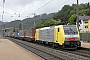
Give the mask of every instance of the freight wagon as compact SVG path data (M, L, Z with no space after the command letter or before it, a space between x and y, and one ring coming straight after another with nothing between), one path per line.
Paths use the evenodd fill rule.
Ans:
M21 39L27 41L34 41L35 40L35 36L36 28L30 28L32 29L28 29L20 31L19 32L19 39Z

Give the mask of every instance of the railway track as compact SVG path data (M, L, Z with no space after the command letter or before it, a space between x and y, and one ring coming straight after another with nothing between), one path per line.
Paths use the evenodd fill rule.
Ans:
M90 53L90 48L86 48L82 47L78 50L85 52Z
M90 60L90 51L86 52L82 50L71 51L67 50L63 50L63 51L74 54L82 56L89 58L89 60Z
M18 44L28 50L29 50L34 53L38 55L44 59L47 60L90 60L90 58L89 54L87 55L84 54L86 53L82 53L75 51L70 51L62 50L64 51L54 49L47 47L42 46L37 44L30 43L23 41L21 41L16 39L14 40L12 39L10 40ZM77 53L76 54L76 52L77 52Z
M18 40L16 38L15 40L11 39L10 40L12 41L26 49L30 51L39 56L45 60L65 60L63 57L57 56L52 53L51 55L50 52L42 49L36 48L37 47L34 43L34 45L31 45L32 43L31 44L27 42Z

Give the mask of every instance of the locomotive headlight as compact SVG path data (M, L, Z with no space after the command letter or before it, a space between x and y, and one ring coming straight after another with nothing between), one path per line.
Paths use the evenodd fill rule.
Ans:
M65 40L68 40L68 38L65 38Z

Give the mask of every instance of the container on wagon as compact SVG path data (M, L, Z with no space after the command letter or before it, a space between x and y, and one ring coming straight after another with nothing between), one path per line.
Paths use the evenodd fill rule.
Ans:
M19 36L19 32L14 32L14 36L17 37Z

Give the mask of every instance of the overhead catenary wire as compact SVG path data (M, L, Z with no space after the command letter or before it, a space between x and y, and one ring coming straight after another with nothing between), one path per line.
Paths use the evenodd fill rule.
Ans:
M51 11L53 9L59 8L57 7L68 2L72 3L73 2L76 0L68 1L68 0L64 2L63 3L58 5L55 7L49 10Z
M29 9L30 9L30 6L31 8L34 4L35 3L36 3L37 0L33 1L35 2L30 5L28 9L22 14L26 13L27 10Z
M51 0L33 12L32 14L33 14L41 9L48 4L53 1ZM67 1L65 1L64 3L60 4L59 6L68 2L70 2L67 0ZM75 0L72 1L72 2L75 1ZM55 9L54 7L53 9ZM57 7L59 7L57 6ZM70 1L71 2L71 1Z
M0 5L1 7L3 7L3 3L5 8L7 8L6 5L4 4L6 0L1 0L1 3L3 1L2 5ZM16 11L16 10L13 10L13 11ZM10 8L8 8L9 10ZM9 14L8 12L7 14ZM3 10L3 9L2 9ZM12 10L12 9L11 9ZM19 11L20 12L20 11Z
M48 4L53 1L51 0L43 5L44 5L37 9L37 10L35 10L33 13L29 13L29 15L27 14L27 10L34 5L35 2L38 0L35 0L34 3L30 5L30 7L27 9L25 12L21 12L21 13L18 11L17 12L19 12L19 13L17 13L19 15L19 13L21 14L22 16L25 16L25 15L22 15L22 14L25 14L26 13L27 15L26 16L33 15L33 13L35 13L41 9ZM63 4L67 2L71 2L71 1L66 1L66 2L62 3ZM10 14L10 13L5 12L6 14ZM12 10L11 8L10 10ZM15 15L14 13L13 15ZM60 4L61 5L61 4ZM7 8L7 7L6 7ZM8 9L9 9L9 8ZM55 8L54 8L55 9ZM12 13L11 13L12 14Z
M5 9L6 8L15 12L23 13L23 12L12 9L7 7L7 5L5 5Z
M42 6L33 12L34 13L28 14L30 15L34 15L36 11L37 12L38 11L48 4L54 0L50 0L50 1L46 3Z
M11 13L3 12L5 13L3 14L13 14ZM1 7L0 8L4 6L0 5ZM4 7L6 8L5 5ZM3 10L2 8L1 10ZM8 7L8 9L9 9L9 8Z
M4 7L10 10L14 11L15 14L15 12L24 13L24 12L19 11L8 8L5 6ZM9 14L13 14L11 13L6 13ZM0 5L1 7L3 6L1 5ZM28 14L29 14L29 13L28 12Z
M4 12L4 15L7 15L9 14L12 15L10 17L13 17L17 15L17 17L20 17L20 14L19 13L8 13L8 12ZM3 8L1 8L1 7L3 7L3 5L0 5L0 6L2 6L0 7L0 10L2 10L3 11ZM6 8L10 10L12 10L12 9L10 9L4 6ZM3 17L2 14L0 16ZM23 16L27 16L27 15L23 15ZM5 4L4 4L5 5ZM14 11L14 10L13 10ZM21 12L20 12L21 13Z
M36 12L38 11L51 2L52 2L52 0L49 1L49 2L45 3L45 4L33 12L32 14L29 15L34 15L36 11ZM64 4L68 2L68 0L61 4L60 5ZM76 0L73 0L72 2ZM71 1L70 1L71 2ZM55 8L54 8L55 9Z
M33 12L34 13L38 11L48 4L54 0L51 0L45 4Z
M23 13L30 14L30 13L23 12L12 9L7 7L8 6L4 4L5 9L6 8L15 12L17 12L23 14ZM5 13L8 14L13 14L11 13ZM0 5L2 7L4 6L2 5Z
M51 0L45 4L41 7L34 11L36 12L52 1L52 0ZM22 13L26 13L27 14L26 12L20 12L20 11L17 11L17 12L20 12L22 14ZM12 13L6 13L6 14L12 14ZM29 13L28 14L32 15L33 13L31 13L31 14ZM37 0L30 7L33 5ZM16 10L13 10L13 11L16 11ZM10 9L11 11L12 9ZM29 8L27 9L28 10ZM7 7L6 7L7 8ZM9 8L8 8L9 9ZM13 14L14 15L14 14Z
M16 12L20 12L17 14L20 16L24 14L30 14L30 13L26 13L27 10L32 6L34 6L32 5L38 0L35 0L33 4L29 5L31 6L24 12L19 11L8 8L7 8L6 4L5 7L8 9ZM5 12L5 14L11 14L13 13L9 13ZM0 6L2 6L1 4ZM15 15L14 13L13 15ZM3 9L2 8L2 10L3 10ZM31 14L31 15L32 15L33 14ZM27 15L27 16L28 16L29 15Z
M7 8L7 5L5 5L6 8L10 10L12 10L16 12L18 12L22 14L24 13L27 14L31 14L26 12L36 1L34 3L30 5L30 6L27 10L23 12L19 11L9 8Z
M49 3L50 2L53 0L51 0L47 3L45 4L41 7L36 10L35 11L35 12L39 10ZM31 5L30 6L27 10L34 4L37 0ZM25 12L21 12L19 13L23 13L21 15L24 13L28 14L26 12L26 10ZM4 12L7 14L10 14L14 15L16 14L8 13ZM67 1L61 4L60 5L64 4L65 3L69 1ZM29 15L33 15L33 13L32 13ZM17 10L14 10L12 11L16 11ZM55 9L54 7L53 9ZM11 8L10 10L12 10ZM57 7L58 7L58 6L57 5ZM7 8L7 7L6 6L6 8ZM9 9L9 8L8 7L8 9ZM52 10L52 9L51 8L51 10ZM20 11L17 11L18 12ZM19 14L18 13L18 15L19 15Z

